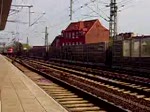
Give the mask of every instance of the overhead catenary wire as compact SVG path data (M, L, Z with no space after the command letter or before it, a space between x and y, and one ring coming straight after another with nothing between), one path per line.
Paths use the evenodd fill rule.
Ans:
M57 27L58 29L58 27L63 25L64 24L68 23L69 21L67 19L67 21L56 24L52 25L47 25L51 27L49 28L53 28ZM87 5L92 3L97 0L93 0L93 1L88 2L84 4L86 8L86 4ZM81 6L81 8L82 8L82 7ZM73 11L73 13L74 13L74 12ZM58 16L58 15L57 14L57 16ZM60 16L60 15L59 14L59 16ZM30 32L30 31L29 30L29 32Z
M106 18L100 14L99 13L98 11L97 13L98 15L106 21L109 22L110 17L100 8L99 8L97 4L97 8L99 12L100 11L108 18ZM99 0L96 1L98 2ZM95 10L94 12L96 12ZM91 1L92 1L93 0L91 0Z
M106 21L108 22L110 21L106 18L105 18L97 12L90 7L88 5L87 7L97 14L97 15Z
M80 20L82 20L94 17L101 18L107 22L109 21L109 13L108 11L110 7L105 7L110 5L109 1L111 0L84 0L83 1L77 0L73 0L73 6L74 4L73 10L73 14L78 18L74 18L73 21ZM60 33L62 29L59 29L59 27L62 27L66 26L67 22L68 24L70 23L69 16L69 6L66 6L65 4L63 11L61 7L59 11L57 7L57 11L54 13L53 14L48 12L48 13L45 14L41 20L45 21L45 23L43 23L35 22L35 23L31 28L27 28L27 30L23 31L25 35L26 31L28 33L30 32L32 35L32 31L30 30L29 32L29 29L34 29L35 28L39 25L39 27L43 26L40 24L47 24L48 28L49 26L50 28L51 33L54 33L51 31L56 30L60 30ZM127 9L129 4L135 0L118 0L118 11ZM40 13L42 11L43 13L43 9L40 9L40 6L37 6L38 5L37 1L33 0L32 0L29 2L34 1L32 3L37 9ZM98 10L97 10L91 5L99 5ZM40 17L35 16L38 18L33 19L35 20ZM97 1L98 4L96 4L96 2L94 1ZM55 12L55 7L53 9ZM24 2L26 1L28 0L24 0ZM54 20L53 18L55 18L55 22ZM35 25L36 27L33 26ZM80 4L82 5L79 5ZM94 13L91 13L92 12ZM40 28L39 29L40 31Z
M58 25L48 25L54 27L60 26ZM96 0L94 0L90 2L89 3L89 4L95 1ZM86 4L85 2L85 7L88 3ZM67 20L67 22L68 22L68 21ZM66 23L66 22L65 21L65 23ZM61 24L60 25L61 27Z

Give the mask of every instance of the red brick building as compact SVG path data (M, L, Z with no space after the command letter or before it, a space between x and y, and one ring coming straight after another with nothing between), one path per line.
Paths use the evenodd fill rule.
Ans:
M52 45L53 46L59 47L60 46L77 45L93 43L104 42L108 42L109 40L109 30L103 26L102 25L97 18L96 20L92 20L84 21L74 22L69 25L66 29L62 31L62 34L56 37L53 42Z

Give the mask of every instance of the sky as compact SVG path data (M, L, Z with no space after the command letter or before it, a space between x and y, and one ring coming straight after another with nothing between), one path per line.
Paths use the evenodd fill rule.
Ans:
M74 19L70 20L69 15L70 0L13 0L13 1L12 5L34 5L31 9L31 22L32 26L29 27L29 9L27 8L21 8L12 6L8 19L8 21L13 20L17 22L7 22L7 24L5 30L0 32L0 37L3 37L10 38L8 42L7 38L6 40L0 40L1 41L5 41L9 44L10 44L12 39L15 38L21 42L26 43L27 37L29 38L29 44L33 46L36 45L44 45L45 28L47 25L49 34L48 39L49 37L49 43L53 43L52 42L57 35L61 34L61 31L65 29L70 23L70 22L94 19L99 19L103 26L104 26L109 29L109 22L103 19L109 19L109 7L106 7L110 4L110 0L72 0L74 1L73 6L73 18ZM150 9L149 4L150 6L150 0L117 0L118 10L118 33L129 32L133 32L138 35L150 35L150 22L149 24L150 16L150 12L149 14ZM19 12L15 12L14 9L18 11Z

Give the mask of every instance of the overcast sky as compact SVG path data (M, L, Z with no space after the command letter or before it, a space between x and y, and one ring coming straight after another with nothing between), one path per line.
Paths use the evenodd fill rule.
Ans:
M70 0L13 0L13 4L22 4L33 5L33 8L31 8L31 24L34 23L30 28L28 24L27 24L29 20L28 8L19 8L13 7L10 9L15 9L19 10L19 13L15 13L11 11L8 20L20 21L15 23L12 23L8 22L4 31L0 32L0 36L12 38L10 40L15 37L15 38L19 39L20 42L26 42L26 38L29 37L30 46L31 45L43 45L44 43L44 35L45 27L48 26L49 39L49 43L51 43L55 37L61 33L61 30L65 29L70 22L69 17L69 8ZM143 35L150 34L150 22L149 24L150 16L150 9L149 4L150 6L150 0L117 0L118 4L118 31L119 33L124 32L133 32L137 34ZM109 26L108 22L103 19L103 18L108 19L109 15L109 7L105 7L110 3L110 0L74 0L73 7L73 20L71 21L77 21L95 19L99 19L104 26L108 28ZM43 17L36 22L35 22L39 17ZM11 35L13 31L15 35ZM22 22L25 24L19 23L20 22ZM96 2L91 2L91 1L95 1ZM42 14L45 13L45 15Z

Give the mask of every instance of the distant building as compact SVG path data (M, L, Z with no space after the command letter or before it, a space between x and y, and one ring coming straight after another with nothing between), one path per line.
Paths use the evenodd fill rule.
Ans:
M51 45L52 46L57 47L62 46L62 43L64 42L61 41L63 37L60 35L58 36L56 36Z
M122 40L136 38L134 39L140 38L138 39L143 38L149 38L150 36L150 35L141 35L139 36L134 34L136 33L131 32L127 32L129 33L121 33L118 35L117 36L117 40Z
M109 40L109 30L103 26L102 25L97 18L96 20L92 20L84 21L74 22L69 25L65 30L63 30L61 35L57 36L54 40L52 44L52 46L56 46L57 47L62 46L77 45L93 43L106 42L110 41Z
M117 40L121 40L128 39L135 37L135 34L133 32L129 32L127 33L121 33L117 36Z
M142 35L140 36L134 36L134 38L140 38L138 39L142 38L146 38L144 39L149 38L150 38L150 35Z

